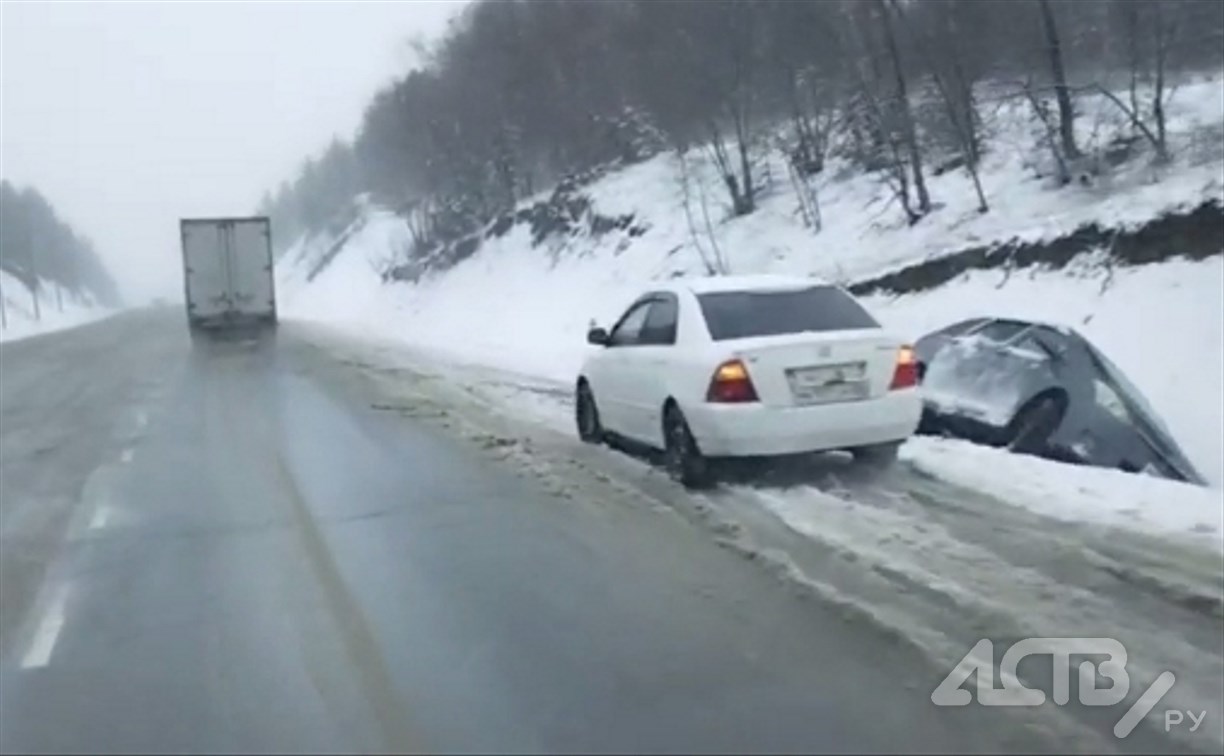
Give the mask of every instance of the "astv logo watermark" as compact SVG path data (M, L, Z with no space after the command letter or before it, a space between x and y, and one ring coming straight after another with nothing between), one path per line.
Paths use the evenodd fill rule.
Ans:
M1080 703L1089 706L1114 706L1123 701L1130 691L1130 679L1125 667L1129 656L1120 641L1109 638L1030 638L1018 641L1007 649L998 665L1001 687L995 688L994 644L988 639L979 640L931 694L931 700L938 706L966 706L974 700L974 694L963 687L976 672L976 702L985 706L1032 707L1046 704L1047 696L1044 691L1027 687L1018 676L1018 667L1023 658L1046 655L1052 659L1052 697L1055 704L1066 705L1070 699L1070 681L1073 664L1072 657L1103 657L1102 661L1082 660L1075 665L1078 679L1078 696ZM1113 728L1116 738L1126 738L1144 718L1150 714L1176 683L1174 672L1164 670L1133 703ZM1167 733L1176 727L1188 727L1191 733L1202 724L1207 712L1168 709L1164 713L1164 728ZM1098 681L1108 681L1108 685L1098 686Z

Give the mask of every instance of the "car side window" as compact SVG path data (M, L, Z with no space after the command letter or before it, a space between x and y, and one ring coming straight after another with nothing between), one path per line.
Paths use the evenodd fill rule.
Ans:
M1093 379L1095 403L1102 409L1120 421L1128 425L1133 424L1133 420L1124 402L1115 390L1101 379Z
M641 332L653 302L649 300L637 303L629 309L614 328L607 343L610 347L627 346L639 343Z
M643 345L674 345L676 338L678 306L675 298L671 296L663 296L652 303L640 335L639 343Z

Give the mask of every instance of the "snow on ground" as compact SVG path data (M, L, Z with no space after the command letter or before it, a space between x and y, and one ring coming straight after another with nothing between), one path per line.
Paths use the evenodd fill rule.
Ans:
M963 170L927 177L935 212L910 228L878 177L857 174L841 161L833 160L818 180L823 230L817 235L804 228L796 212L797 203L783 163L775 155L767 170L772 180L757 212L718 228L718 244L733 273L778 272L809 274L840 281L860 280L934 256L1013 237L1029 242L1063 235L1090 221L1111 228L1144 222L1170 208L1195 205L1211 197L1224 197L1221 169L1224 153L1224 90L1217 76L1184 86L1173 100L1169 131L1176 133L1173 165L1157 171L1144 156L1087 186L1075 185L1053 190L1048 178L1037 179L1031 166L1035 156L1025 106L1005 106L995 118L991 148L980 167L984 189L991 206L990 213L979 214L972 183ZM609 176L591 189L595 206L606 214L637 213L652 229L626 252L633 270L700 270L685 212L677 160L669 154ZM715 225L727 212L726 203L711 164L696 152L688 158L694 179L689 204L702 245L708 248L701 199L704 193ZM1092 97L1078 104L1085 114L1078 122L1082 142L1089 150L1099 124L1116 121L1111 109ZM679 247L670 261L666 255Z
M33 296L23 283L6 272L0 271L0 288L3 298L3 325L0 329L0 342L11 341L82 325L112 315L114 311L96 304L88 294L61 290L62 303L57 297L54 283L44 283L38 297L39 317L35 316Z
M1158 478L1105 469L1056 464L1024 455L1011 454L959 440L917 437L903 447L901 458L921 471L956 484L983 491L1042 515L1066 522L1090 522L1195 541L1224 553L1224 510L1219 489L1191 486Z
M636 238L620 231L552 238L533 248L529 229L519 224L504 236L487 239L472 257L416 283L381 284L379 274L411 238L404 222L388 212L371 211L334 260L308 283L305 276L332 242L317 238L286 253L277 273L283 315L335 323L363 334L424 347L452 359L538 377L563 396L588 352L584 334L591 320L607 326L650 281L704 272L699 244L709 257L715 242L733 272L787 272L849 282L928 257L1008 238L1049 239L1092 221L1104 225L1139 224L1171 209L1224 197L1224 91L1217 78L1184 86L1172 103L1173 164L1157 170L1141 157L1095 186L1052 188L1029 167L1032 139L1016 113L1000 115L982 173L992 211L979 215L970 181L960 172L930 178L930 194L941 207L913 228L906 227L876 177L848 175L834 163L819 181L825 228L815 235L797 218L795 196L777 159L769 167L774 180L753 215L728 221L717 179L700 155L690 155L687 215L677 159L667 154L607 175L584 190L601 215L631 214L646 233ZM1076 504L1059 508L1067 517L1098 519L1121 526L1168 531L1162 515L1132 517L1128 511L1166 496L1191 508L1211 505L1209 521L1218 521L1224 473L1224 332L1224 268L1220 257L1201 262L1180 261L1109 271L1088 255L1065 271L1023 270L1004 280L1003 271L976 271L924 294L866 300L885 325L908 337L974 314L1010 315L1066 323L1086 334L1139 386L1215 489L1206 493L1187 486L1161 487L1161 496L1148 496L1149 481L1135 481L1135 496L1120 497L1117 476L1030 459L1034 471L1052 469L1062 495L1054 498L1051 487L1004 486L1006 498L1027 507L1079 497ZM923 470L963 482L970 471L954 463L962 447L915 442L906 455ZM1001 451L966 450L963 457L1004 469L1014 462ZM557 407L546 390L527 403L548 414ZM709 211L713 236L705 232L705 210Z

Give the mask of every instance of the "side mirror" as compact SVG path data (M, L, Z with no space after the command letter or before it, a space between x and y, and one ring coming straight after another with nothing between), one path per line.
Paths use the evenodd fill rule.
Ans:
M608 340L608 334L605 329L597 327L591 327L587 334L587 342L590 344L600 346L607 346Z

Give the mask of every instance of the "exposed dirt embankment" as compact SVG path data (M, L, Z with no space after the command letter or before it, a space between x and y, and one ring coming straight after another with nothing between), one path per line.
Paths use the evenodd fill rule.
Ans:
M1060 270L1080 254L1103 250L1111 262L1121 265L1142 265L1179 257L1197 260L1224 253L1224 205L1213 198L1189 210L1169 212L1145 224L1130 228L1103 228L1095 223L1085 224L1066 236L1034 242L1024 242L1017 239L966 249L852 284L849 288L856 296L885 292L899 294L913 293L935 288L973 269L1011 268L1020 269L1037 266Z

